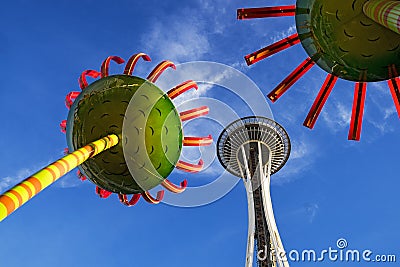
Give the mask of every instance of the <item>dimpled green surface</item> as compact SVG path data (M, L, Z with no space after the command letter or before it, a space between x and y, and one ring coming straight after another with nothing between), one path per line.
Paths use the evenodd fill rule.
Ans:
M153 84L141 78L125 75L113 75L96 81L83 90L72 106L68 116L67 127L67 137L69 149L74 150L111 133L119 135L120 141L118 145L89 160L80 166L81 171L94 183L101 188L115 193L130 194L139 193L149 190L162 182L173 170L179 158L182 146L182 130L180 118L173 104L166 94Z
M297 0L296 7L296 25L302 45L308 54L313 58L319 58L316 63L324 70L346 80L357 81L379 81L389 79L389 66L394 65L399 73L400 63L400 35L397 34L373 21L363 14L362 7L367 0Z

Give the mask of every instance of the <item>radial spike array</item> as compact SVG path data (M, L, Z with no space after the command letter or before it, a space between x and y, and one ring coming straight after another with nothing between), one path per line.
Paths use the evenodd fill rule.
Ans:
M101 73L94 70L87 70L83 71L78 80L81 90L82 90L88 86L88 83L86 77L87 76L94 78L98 78L101 74Z
M146 61L151 61L151 59L147 54L143 53L139 53L132 56L131 56L126 65L124 72L125 75L132 75L134 68L137 62L140 58L144 58L142 59Z
M181 121L185 121L197 118L203 116L207 115L209 112L209 108L206 106L203 106L196 108L182 112L180 114Z
M186 189L187 185L187 181L186 179L181 182L180 185L181 186L178 186L174 184L167 179L165 179L162 183L161 185L168 190L173 193L181 193Z
M337 77L331 74L328 74L323 85L316 98L303 124L305 126L311 129L313 128L321 111L327 100L337 80Z
M245 56L245 60L247 64L247 65L251 65L281 51L286 49L294 45L299 43L300 41L299 37L297 33L294 34L283 39L270 45L252 53Z
M207 146L213 143L213 139L211 135L206 136L208 137L184 137L183 141L183 145L186 146Z
M398 78L393 78L389 80L388 79L388 83L390 90L399 118L400 118L400 79Z
M112 193L97 186L96 187L96 193L100 198L104 198L104 199L109 197Z
M352 140L359 141L360 139L362 123L364 108L365 99L366 93L366 83L362 82L357 82L355 88L354 98L353 103L352 114L350 123L350 127L348 137L349 140Z
M306 60L305 60L286 78L272 91L268 94L268 98L273 102L274 102L280 98L289 88L303 76L315 63L309 56Z
M184 82L169 90L167 93L167 94L171 100L182 94L190 89L194 88L196 90L198 89L198 85L194 81L190 80Z
M76 92L71 92L66 96L65 103L67 108L70 109L74 101L78 96L81 93L74 91Z
M142 197L149 203L153 204L157 204L161 202L164 196L164 190L160 190L162 191L158 191L157 194L156 198L153 198L149 192L145 192L141 193Z
M250 19L259 18L274 17L289 16L293 16L295 15L296 7L295 5L291 5L287 6L266 7L258 8L246 8L238 9L237 12L237 17L239 20Z
M121 57L115 56L108 56L103 62L101 66L101 77L103 78L109 76L109 65L111 60L112 60L118 64L121 64L125 62Z
M87 70L82 73L79 78L79 83L81 90L85 89L88 85L86 78L88 76L93 78L106 77L109 75L109 65L111 61L115 61L117 64L121 64L125 61L117 56L108 56L103 62L101 66L101 73L94 70ZM128 196L124 194L119 194L120 202L128 206L135 205L142 196L147 202L155 204L159 203L162 199L164 195L164 191L159 191L156 198L152 197L149 192L134 194L129 201ZM191 79L180 84L168 91L168 97L172 99L193 88L197 90L198 88L197 84ZM208 114L210 109L206 106L202 106L200 107L181 112L179 115L181 121L185 121L200 117ZM211 135L204 137L184 137L182 144L186 146L203 146L210 145L213 141ZM162 73L169 67L176 68L173 62L169 61L161 61L152 71L147 78L150 82L155 82ZM139 59L141 58L146 61L151 61L150 57L144 53L139 53L130 57L125 67L124 72L125 75L131 75ZM203 162L201 159L198 164L193 164L182 161L178 161L176 168L182 170L189 172L197 172L201 170L203 166ZM187 180L182 181L180 185L176 185L166 179L160 184L166 189L174 193L180 193L184 191L187 186ZM71 92L66 97L66 105L69 109L73 104L74 100L79 96L80 92ZM109 191L96 186L96 193L102 198L107 198L113 193ZM66 133L67 121L65 120L60 123L61 130ZM86 180L86 178L78 169L78 177L82 180Z
M201 171L203 167L204 161L200 159L198 163L199 164L192 164L181 160L180 159L176 165L176 168L183 171L194 173Z
M154 204L160 203L164 196L164 190L158 191L155 198L147 191L160 184L169 191L175 193L182 193L187 188L187 179L183 180L180 185L176 185L167 179L174 167L191 172L196 172L201 170L204 163L201 159L198 164L192 164L179 160L183 143L190 146L200 146L212 144L212 136L202 137L187 137L182 140L182 120L188 120L208 114L209 108L204 106L186 111L179 114L174 105L162 90L152 83L143 94L154 106L146 111L150 119L136 121L133 114L133 128L141 127L145 128L149 124L159 130L164 129L169 136L165 138L159 135L145 136L144 142L146 147L155 147L159 150L152 155L145 149L138 149L134 158L123 155L121 147L103 155L108 161L96 156L111 148L116 146L123 131L123 122L122 117L129 113L125 105L120 105L133 99L134 95L143 84L148 83L145 79L136 76L130 77L139 58L150 61L150 57L142 52L131 57L125 67L124 75L114 75L109 77L109 65L112 60L121 65L125 60L116 56L110 56L101 64L101 72L86 70L79 76L79 82L82 92L70 92L65 99L66 106L70 109L68 119L60 123L61 129L65 134L68 126L68 148L64 149L64 156L0 195L0 222L5 218L44 189L75 168L80 167L77 173L81 180L86 180L84 174L88 175L88 179L96 185L95 191L102 198L107 198L116 191L120 200L124 205L131 206L136 204L142 196L145 201ZM166 68L171 67L175 69L175 65L169 61L163 61L152 71L148 78L150 82L154 82ZM198 88L194 81L187 81L168 93L176 96L191 88ZM115 117L108 114L111 118L100 122L96 119L103 114L105 109ZM128 168L129 164L134 163L138 159L144 162L142 167ZM89 85L85 77L98 78L101 74L101 79ZM151 170L142 169L146 164L155 166L155 161L160 166ZM106 136L89 143L85 141L95 139L105 129L109 129L102 133ZM145 184L135 180L135 177L143 177ZM81 93L79 105L72 105ZM101 124L99 133L92 130ZM129 201L127 195L134 193ZM110 102L110 106L99 106ZM161 114L172 114L172 118ZM168 153L168 144L170 148Z
M334 5L326 5L325 0L297 0L295 5L253 8L242 8L237 10L237 19L242 20L258 18L289 16L295 16L296 26L296 33L245 56L246 65L252 65L283 50L300 43L309 57L303 62L273 90L268 94L268 98L274 103L315 64L329 73L312 106L303 124L306 128L313 128L338 78L357 83L348 138L352 140L360 140L366 87L366 82L374 82L387 80L397 112L400 119L400 79L398 74L399 60L397 53L399 46L400 34L400 0L369 0L357 5L355 0L351 6L353 12L347 12L349 5L347 0L337 0ZM385 73L385 66L388 66L388 73ZM361 47L363 53L359 52Z
M169 67L176 69L176 67L173 62L166 60L164 61L163 61L156 66L148 76L147 79L152 82L155 82L162 73Z
M129 201L127 195L123 194L119 194L119 199L121 203L129 207L135 205L139 200L141 196L141 194L135 194L131 197L131 201L130 199Z

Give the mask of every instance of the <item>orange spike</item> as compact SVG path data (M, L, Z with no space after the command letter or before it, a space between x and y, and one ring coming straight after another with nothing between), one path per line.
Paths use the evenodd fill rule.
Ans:
M289 6L277 6L273 7L251 8L246 8L238 9L237 12L237 19L241 20L248 19L259 18L274 17L289 16L293 16L295 15L296 7L295 5L291 5Z
M388 69L389 79L395 78L399 76L397 70L397 68L395 64L392 64L388 66Z
M68 121L64 120L60 123L60 128L62 133L66 133L66 130L67 122Z
M183 171L194 173L201 171L203 167L204 161L200 159L201 160L197 163L199 164L193 164L185 162L181 160L180 159L176 165L176 168Z
M169 61L165 60L167 61L163 61L156 66L148 76L147 79L151 82L155 82L158 78L163 72L164 71L169 67L176 69L176 67L173 62Z
M296 33L270 45L250 54L246 55L245 58L247 65L251 65L268 57L292 46L299 43L300 41L298 34Z
M350 127L348 136L348 140L352 140L359 141L361 132L364 107L366 92L366 83L364 82L357 82L355 88L353 104L352 113L350 124Z
M183 121L185 121L200 117L208 114L209 112L209 108L206 106L203 106L196 108L182 112L180 114L180 119Z
M400 117L400 79L398 78L393 78L389 80L388 79L388 83L396 109L398 113L399 119Z
M137 54L133 54L135 55L131 56L126 65L124 72L125 75L132 75L134 68L137 62L140 58L142 58L146 61L151 61L151 59L147 54L143 53L139 53Z
M337 77L331 74L328 74L323 85L318 94L305 120L303 124L305 126L311 129L313 128L321 111L327 100L337 80Z
M197 83L191 80L189 80L184 82L169 90L167 93L170 99L173 99L185 92L193 88L196 90L198 89Z
M162 191L158 191L156 198L153 198L150 194L150 193L146 191L146 192L141 193L142 197L149 203L153 204L157 204L161 202L164 196L164 190L160 190Z
M207 146L213 143L213 139L211 135L206 136L208 137L184 137L183 141L183 145L186 146Z
M167 179L164 179L161 185L168 190L173 193L181 193L186 189L187 185L187 181L186 179L181 182L180 185L181 186L178 186L174 184Z
M109 76L109 65L111 60L112 60L118 64L121 64L125 62L123 59L117 56L108 56L103 62L101 66L101 77L105 77Z
M71 92L67 95L65 99L65 103L67 108L70 109L75 99L79 96L80 92L78 92L74 91L76 92Z
M77 174L78 178L82 181L88 180L87 179L87 177L79 170L78 169Z
M101 74L101 73L94 70L86 70L82 72L82 73L78 79L79 84L81 89L82 90L88 86L88 81L87 83L86 76L88 76L94 78L98 78Z
M139 200L141 196L141 194L134 194L131 199L132 200L128 200L128 199L127 195L123 194L118 194L119 199L121 203L129 207L135 205Z
M268 94L268 98L273 102L274 102L279 99L281 95L282 95L296 82L316 63L309 57L307 59L302 62L299 66L272 91Z
M96 186L96 194L98 194L100 198L107 198L113 193Z

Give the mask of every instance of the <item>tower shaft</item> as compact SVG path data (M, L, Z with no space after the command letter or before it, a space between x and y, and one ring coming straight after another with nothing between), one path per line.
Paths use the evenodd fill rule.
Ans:
M285 163L289 157L290 149L290 140L285 130L279 124L268 118L254 116L250 116L235 121L229 125L225 129L221 134L218 141L218 157L220 162L228 171L237 176L242 178L246 189L248 206L248 231L246 257L246 267L253 267L254 258L256 258L258 267L289 267L285 253L274 217L270 192L270 176L278 171Z
M252 188L257 188L253 192L253 198L255 218L255 228L254 239L256 240L257 250L257 256L258 254L257 262L259 267L270 267L274 266L272 263L271 246L270 235L264 211L264 207L262 199L262 190L260 186L259 186L263 178L258 175L257 169L259 161L258 160L258 152L256 147L250 149L250 156L249 160L251 179ZM261 258L265 258L265 260L261 260ZM262 250L263 253L259 254Z
M253 197L254 199L254 208L256 217L255 232L255 237L257 244L257 253L263 251L263 253L259 254L260 257L257 261L259 267L271 267L276 265L272 261L273 256L271 253L271 245L270 234L268 230L268 226L265 217L261 194L261 188L259 188L254 191ZM260 260L260 258L266 258L264 260Z
M256 258L258 267L287 267L289 266L285 255L280 255L284 250L278 231L273 213L270 192L271 155L270 148L258 140L251 140L250 142L242 145L237 160L243 174L244 180L246 187L248 200L249 220L248 242L246 267L253 267L253 261L254 249L256 246Z

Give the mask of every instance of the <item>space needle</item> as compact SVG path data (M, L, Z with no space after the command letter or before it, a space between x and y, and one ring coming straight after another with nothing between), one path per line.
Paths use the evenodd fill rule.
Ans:
M252 267L256 250L257 263L259 267L287 267L289 266L273 213L272 203L270 193L270 176L280 170L288 159L291 147L289 137L284 128L274 121L268 118L256 116L252 116L239 119L233 122L225 128L218 139L217 148L217 154L220 162L227 171L243 179L247 193L248 207L248 236L247 240L246 267Z

